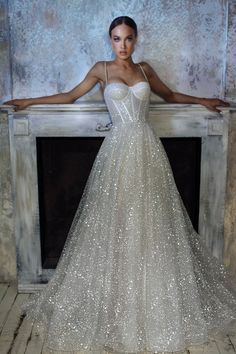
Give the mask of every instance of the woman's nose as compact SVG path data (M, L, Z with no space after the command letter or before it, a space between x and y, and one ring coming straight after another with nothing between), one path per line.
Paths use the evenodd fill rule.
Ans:
M121 43L121 47L124 48L125 48L125 41L122 41Z

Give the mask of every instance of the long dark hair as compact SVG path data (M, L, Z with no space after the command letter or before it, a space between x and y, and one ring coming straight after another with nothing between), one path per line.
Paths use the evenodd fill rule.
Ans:
M134 30L136 38L138 33L137 30L137 26L134 20L131 18L127 16L120 16L116 18L111 22L109 29L109 35L111 38L111 32L115 27L119 25L124 24L130 27Z

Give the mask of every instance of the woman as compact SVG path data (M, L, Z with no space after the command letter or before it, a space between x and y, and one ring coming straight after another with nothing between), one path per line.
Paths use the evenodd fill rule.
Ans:
M132 84L137 82L143 78L138 65L134 63L131 56L134 50L137 39L137 26L133 20L126 16L115 18L109 27L109 33L111 40L112 48L116 56L115 60L108 63L110 76L110 81L117 80L132 86ZM30 105L37 104L63 104L72 103L92 89L95 84L100 83L104 88L105 82L104 62L97 62L89 71L83 81L69 92L36 98L22 99L16 99L5 102L7 104L16 106L16 110L24 109ZM160 96L166 101L170 103L186 103L199 104L203 105L212 111L219 112L221 111L216 106L229 106L228 103L219 99L199 98L172 91L163 83L150 65L145 62L140 63L146 74L151 90L155 93Z
M110 133L104 140L95 160L54 275L45 288L22 306L29 319L34 321L46 336L48 352L102 352L125 353L152 352L159 353L182 352L191 345L208 342L209 334L218 330L225 331L236 317L236 282L233 276L205 247L192 225L175 184L171 168L160 139L156 137L146 120L149 108L150 91L157 93L168 102L189 103L199 103L211 110L219 112L218 106L229 106L226 102L218 99L198 98L171 91L159 78L150 65L145 62L135 64L131 58L137 39L137 26L131 18L123 16L112 21L109 32L115 56L115 61L96 63L79 85L69 92L41 98L13 100L6 103L16 105L16 110L23 109L29 105L43 103L71 103L86 93L98 82L103 86L105 100L113 122Z

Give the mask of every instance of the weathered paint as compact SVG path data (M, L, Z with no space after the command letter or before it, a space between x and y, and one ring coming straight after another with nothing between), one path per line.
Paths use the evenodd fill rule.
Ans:
M236 1L234 0L230 0L229 2L228 21L228 28L227 49L226 72L226 97L235 102L236 102Z
M227 0L200 0L196 1L176 0L122 0L118 2L114 0L105 1L71 0L40 1L34 0L10 0L9 5L13 91L13 97L27 97L47 95L70 89L81 81L91 66L98 60L110 60L113 56L109 41L108 30L110 23L114 17L125 14L134 18L138 25L139 38L134 55L134 61L146 60L153 66L163 81L174 90L199 96L224 97L225 93L225 81L230 85L227 91L231 90L233 76L229 66L227 71L229 79L225 78L226 47L228 10ZM94 89L79 100L102 100L102 94L97 84ZM233 30L231 25L230 34L232 38L229 46L234 47ZM232 22L235 17L233 13L230 17ZM158 97L153 95L152 100L158 100ZM233 5L228 7L234 12ZM232 52L230 47L227 52Z
M11 64L10 57L10 38L8 18L8 9L6 0L0 0L0 100L5 101L6 99L11 97L11 85L10 62Z

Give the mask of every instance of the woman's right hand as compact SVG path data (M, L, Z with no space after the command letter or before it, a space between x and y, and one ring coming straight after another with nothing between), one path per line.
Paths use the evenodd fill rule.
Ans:
M3 103L3 104L8 105L13 105L15 106L14 110L17 111L22 110L26 108L32 104L32 103L31 99L12 99L14 100L10 100Z

